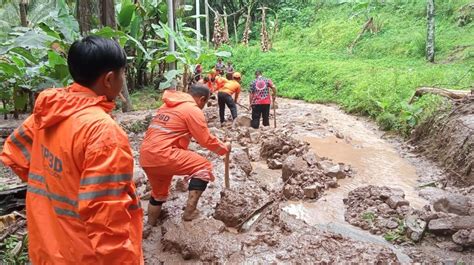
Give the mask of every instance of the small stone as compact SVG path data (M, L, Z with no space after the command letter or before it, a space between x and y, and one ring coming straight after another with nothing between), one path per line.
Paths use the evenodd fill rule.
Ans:
M457 244L467 247L469 247L474 246L474 231L473 229L467 230L468 229L464 229L457 231L452 237L453 241Z
M268 164L268 168L271 169L282 169L283 165L282 162L276 159L269 159L267 163Z
M394 229L398 227L398 223L396 221L392 220L387 220L387 221L385 226L390 229Z
M318 188L316 185L313 185L303 188L303 190L305 198L312 199L313 199L317 198L319 189Z
M408 215L405 219L405 224L407 228L407 236L412 240L417 243L422 237L425 231L428 223L417 216L413 215Z
M344 135L342 133L338 132L334 135L336 135L336 137L340 139L344 139Z
M291 149L290 146L286 145L284 147L283 145L282 152L282 153L287 154L285 153L289 153Z
M396 195L393 195L388 198L386 202L392 209L396 209L401 206L405 205L408 206L409 204L409 202L401 197Z

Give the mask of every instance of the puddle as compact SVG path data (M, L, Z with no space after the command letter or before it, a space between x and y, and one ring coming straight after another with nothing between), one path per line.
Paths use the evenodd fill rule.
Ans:
M289 207L298 207L297 216L311 225L326 224L331 222L344 223L344 209L343 198L352 190L358 187L368 185L373 185L386 186L394 188L400 188L406 193L406 198L414 208L421 208L428 202L420 197L414 187L418 186L416 168L408 162L399 156L396 150L384 142L378 142L372 141L370 145L359 141L347 141L333 136L322 138L304 136L299 138L309 142L314 152L321 156L330 158L335 162L340 162L351 165L356 172L354 177L338 180L339 188L328 190L322 198L315 202L311 203L297 202L289 203Z

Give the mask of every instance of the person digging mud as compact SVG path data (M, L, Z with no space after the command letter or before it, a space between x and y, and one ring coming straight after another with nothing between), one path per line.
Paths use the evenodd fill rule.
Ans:
M260 124L260 118L263 117L263 126L268 126L271 124L269 123L270 107L271 103L275 104L277 90L271 79L268 79L262 76L262 71L258 70L255 73L256 79L251 83L249 97L250 107L252 110L252 117L251 126L256 129L258 129ZM270 89L272 90L272 94L270 99Z
M143 214L132 178L134 161L127 135L109 115L115 106L114 101L124 85L126 60L126 53L115 41L93 36L88 36L72 44L68 53L68 67L74 83L67 88L47 89L39 94L33 112L13 133L8 139L0 156L1 162L10 167L24 181L28 183L28 190L26 196L26 205L29 257L32 264L121 264L125 261L129 264L143 264L142 245L142 222Z
M199 84L191 85L188 93L173 91L165 91L163 97L164 105L159 108L146 133L140 151L140 162L151 184L152 190L148 208L148 225L155 226L160 215L163 203L167 201L173 175L186 175L185 180L189 182L188 188L189 192L187 203L183 216L183 220L190 221L198 216L196 207L201 195L206 188L209 181L214 181L215 177L212 172L212 165L207 159L194 152L187 150L192 137L202 146L219 155L224 155L230 152L230 144L223 143L210 133L202 110L209 99L210 93L208 88Z
M228 81L224 84L223 88L219 90L218 95L219 116L221 125L223 125L225 121L225 106L227 105L231 112L232 118L234 121L237 117L237 109L236 104L238 101L239 95L241 91L241 87L240 83L241 81L241 77L240 73L237 72L233 73L227 73L226 77ZM236 94L233 100L232 95Z

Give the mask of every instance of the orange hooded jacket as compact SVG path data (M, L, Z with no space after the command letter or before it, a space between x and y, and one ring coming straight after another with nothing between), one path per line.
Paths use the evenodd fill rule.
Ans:
M133 168L133 158L127 136L108 113L113 109L115 103L110 102L103 96L97 96L92 90L76 84L67 88L46 90L39 95L32 115L28 117L20 127L15 130L5 143L0 159L5 165L11 167L28 185L26 200L27 222L29 238L29 256L32 264L143 264L141 244L142 236L142 213L132 180Z
M166 166L178 159L175 149L182 149L187 150L192 136L202 146L220 155L228 153L227 146L210 133L203 111L196 104L192 96L186 93L175 91L165 91L163 97L164 105L158 109L156 114L146 133L140 152L140 163L142 167L157 167Z

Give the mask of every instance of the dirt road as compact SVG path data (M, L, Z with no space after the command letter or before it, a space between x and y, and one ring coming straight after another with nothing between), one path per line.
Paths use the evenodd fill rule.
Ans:
M303 262L379 262L419 262L470 261L474 257L471 249L460 252L447 249L445 242L438 238L417 244L411 242L395 245L384 239L383 235L370 233L349 224L344 218L345 208L343 201L351 190L368 185L384 186L401 189L406 195L406 199L414 209L422 209L429 201L419 196L419 186L434 182L443 177L442 171L426 159L410 152L411 147L404 145L395 137L388 137L366 119L349 115L333 106L310 104L293 100L280 99L277 113L279 129L270 128L255 130L243 126L234 128L220 128L217 124L217 111L214 106L205 110L212 131L219 136L230 135L234 140L234 148L231 165L231 191L223 191L223 160L192 143L191 148L213 161L218 180L209 186L199 204L202 213L200 218L190 223L183 223L180 218L185 204L187 193L180 190L179 177L175 179L171 200L165 204L168 214L144 242L145 257L148 264L180 262L290 262L294 257ZM312 199L304 198L300 200L285 199L286 190L281 169L269 169L268 159L262 159L262 142L276 135L280 135L308 143L309 150L328 163L350 165L352 173L348 177L339 179L331 188L323 188L321 194ZM248 218L241 218L252 213L268 201L272 202L243 226L245 231L238 231L230 226ZM132 135L136 151L141 138L141 133ZM290 179L287 185L299 186L298 180ZM241 107L239 115L250 117ZM243 164L252 169L248 176ZM145 178L137 170L138 178ZM247 122L242 118L241 123Z

